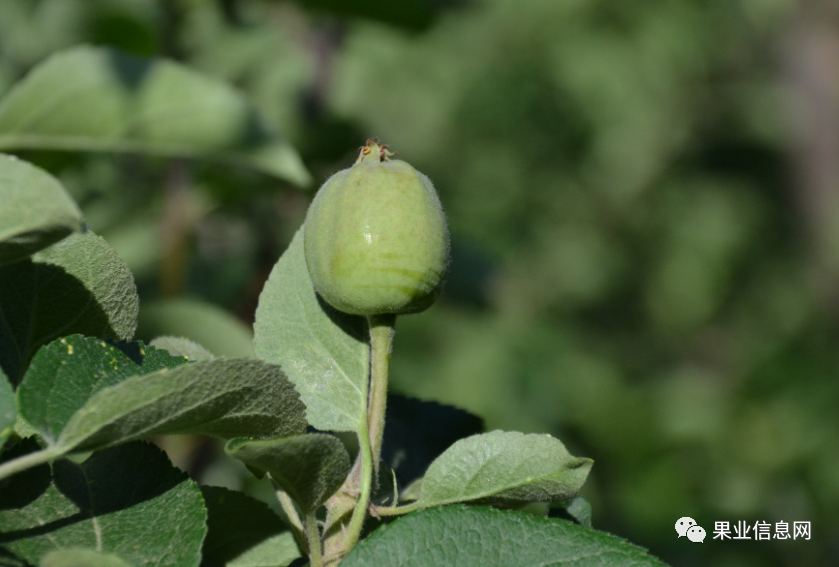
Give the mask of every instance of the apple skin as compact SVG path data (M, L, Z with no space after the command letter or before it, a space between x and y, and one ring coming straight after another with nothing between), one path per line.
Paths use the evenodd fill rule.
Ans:
M413 313L425 310L436 300L447 271L449 260L449 236L445 217L438 197L430 180L403 160L389 160L390 153L384 146L368 141L354 166L336 173L323 184L308 210L304 231L304 247L307 266L315 289L328 304L342 312L365 316Z

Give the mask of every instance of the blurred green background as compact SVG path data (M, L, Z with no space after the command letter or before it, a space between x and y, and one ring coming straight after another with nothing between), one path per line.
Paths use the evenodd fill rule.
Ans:
M434 181L449 218L454 252L450 276L442 301L423 314L400 318L393 363L393 387L403 393L459 406L485 418L487 427L551 433L597 463L583 494L594 504L594 526L631 539L673 565L729 567L839 565L839 4L814 0L393 0L387 2L228 0L0 0L0 95L50 53L82 43L114 46L138 55L170 57L240 88L296 147L317 181L305 191L253 172L198 163L124 155L33 152L19 154L58 175L81 205L91 228L104 236L132 267L141 294L141 339L165 332L190 336L218 354L249 355L249 328L264 279L302 221L315 189L328 175L351 164L363 140L375 135ZM714 521L812 521L811 541L712 541ZM674 523L681 516L693 516L709 535L702 546L675 537ZM189 458L207 483L224 476L206 449Z

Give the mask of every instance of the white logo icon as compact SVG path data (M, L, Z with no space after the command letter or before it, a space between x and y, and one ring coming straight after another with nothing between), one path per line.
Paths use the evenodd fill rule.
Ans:
M686 536L693 542L698 542L703 543L706 536L706 532L700 525L694 525L687 529Z
M684 537L687 533L690 527L698 525L696 521L689 517L682 517L676 522L675 527L679 537Z

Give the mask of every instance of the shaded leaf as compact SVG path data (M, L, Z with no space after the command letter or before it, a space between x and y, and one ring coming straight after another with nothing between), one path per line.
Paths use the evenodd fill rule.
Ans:
M75 203L58 180L46 172L13 156L0 154L0 249L0 265L22 259L62 239L74 231L82 229L82 215Z
M313 433L278 439L256 441L245 439L235 439L228 442L226 446L227 453L240 460L251 468L268 472L273 480L298 504L304 513L314 510L321 505L339 489L350 471L351 465L349 456L342 442L337 438L331 435Z
M2 370L0 368L0 450L5 442L14 430L17 414L17 407L14 390Z
M71 549L56 550L48 553L40 560L39 567L132 567L132 564L126 562L115 555L99 553L91 549Z
M285 567L301 555L293 536L277 515L266 505L241 493L218 487L200 487L207 507L208 519L208 532L204 541L202 553L204 558L224 567Z
M572 520L585 527L592 527L592 507L590 503L579 495L572 499L552 505L549 513L549 517L560 517Z
M589 459L572 457L560 441L549 435L494 431L489 433L473 436L457 442L432 463L424 477L419 502L420 507L438 506L458 502L477 502L497 504L562 501L574 497L585 481L593 462Z
M144 303L140 312L137 333L138 337L149 340L162 335L179 336L198 343L215 356L238 357L254 357L253 333L240 321L222 309L209 303L188 299L173 299Z
M307 408L309 422L315 428L325 431L357 431L366 418L367 390L369 355L367 323L363 318L340 313L329 306L316 295L307 270L303 248L303 231L301 227L286 251L274 267L261 295L256 313L254 347L258 356L282 366L296 385Z
M341 567L437 567L443 565L456 565L460 567L532 567L536 565L575 567L664 567L663 563L651 556L643 549L615 536L580 526L570 522L521 513L484 508L451 506L415 512L378 529L368 538L359 543L341 563Z
M166 156L201 157L252 168L303 185L310 183L310 177L295 150L272 131L244 96L226 84L171 61L136 57L115 50L83 46L57 53L38 65L0 101L0 148L110 151L147 153Z
M33 359L18 390L18 398L22 415L28 423L37 430L39 435L50 444L54 444L67 423L97 392L117 384L133 376L152 373L164 368L174 368L187 362L183 356L172 357L165 351L158 351L152 347L146 347L141 343L129 346L121 345L124 350L139 358L133 358L118 348L101 340L73 335L58 340L39 350Z
M50 552L66 548L89 549L104 554L115 554L134 566L163 567L190 567L199 565L201 544L206 532L204 503L197 485L184 474L170 465L164 453L154 446L141 442L98 452L79 465L67 460L58 460L54 464L50 483L45 487L37 487L40 491L37 497L23 507L0 511L0 547L33 564L37 564ZM31 483L29 474L15 475Z
M0 513L4 510L23 508L36 499L49 485L51 481L51 473L50 466L46 463L26 469L25 474L12 475L0 481ZM40 451L41 447L33 437L19 440L4 452L0 458L0 464L20 458L32 453Z
M187 358L192 361L209 361L215 358L210 352L200 345L183 337L161 336L151 341L150 346L165 350L174 356L182 356Z
M105 447L157 435L181 433L205 434L226 438L249 436L255 438L282 437L304 432L306 428L305 408L293 386L278 366L251 359L220 360L190 363L171 370L165 369L155 373L132 377L114 386L99 391L71 418L58 437L57 444L61 450L77 452Z
M0 267L0 364L13 384L18 384L29 361L39 347L59 337L76 333L106 339L126 340L133 337L139 305L139 300L133 278L127 266L102 238L90 232L75 234L21 262Z
M390 483L391 477L390 469L394 469L399 487L406 487L413 481L422 477L432 462L457 440L483 432L484 426L482 419L464 410L450 406L389 393L387 403L387 410L381 455L383 463L382 472L385 476L382 481L386 485Z

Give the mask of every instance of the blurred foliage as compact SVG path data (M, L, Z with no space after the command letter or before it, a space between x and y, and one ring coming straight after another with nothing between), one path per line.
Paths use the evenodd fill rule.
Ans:
M240 88L301 153L318 182L351 163L355 150L368 136L378 136L434 181L450 218L454 259L444 300L426 313L400 319L393 366L394 388L413 396L460 406L484 418L488 428L551 432L565 441L571 452L597 461L583 495L593 503L593 524L634 540L674 565L742 567L839 564L839 339L837 259L829 255L838 217L812 217L811 210L832 210L824 195L809 193L798 156L808 133L795 118L796 37L809 37L815 1L773 0L471 0L402 0L374 10L375 3L260 0L0 0L0 93L54 51L81 43L115 46L136 54L169 56ZM55 173L73 191L91 226L115 247L135 271L144 305L154 299L186 295L214 303L250 324L266 275L301 222L311 195L255 172L138 157L28 152L23 156ZM812 521L812 541L724 542L710 540L714 521ZM218 484L241 487L243 469L208 457L205 449L191 471ZM675 520L689 514L710 534L704 546L689 545L673 536ZM155 334L189 334L160 325ZM828 32L839 38L835 20L826 19Z

